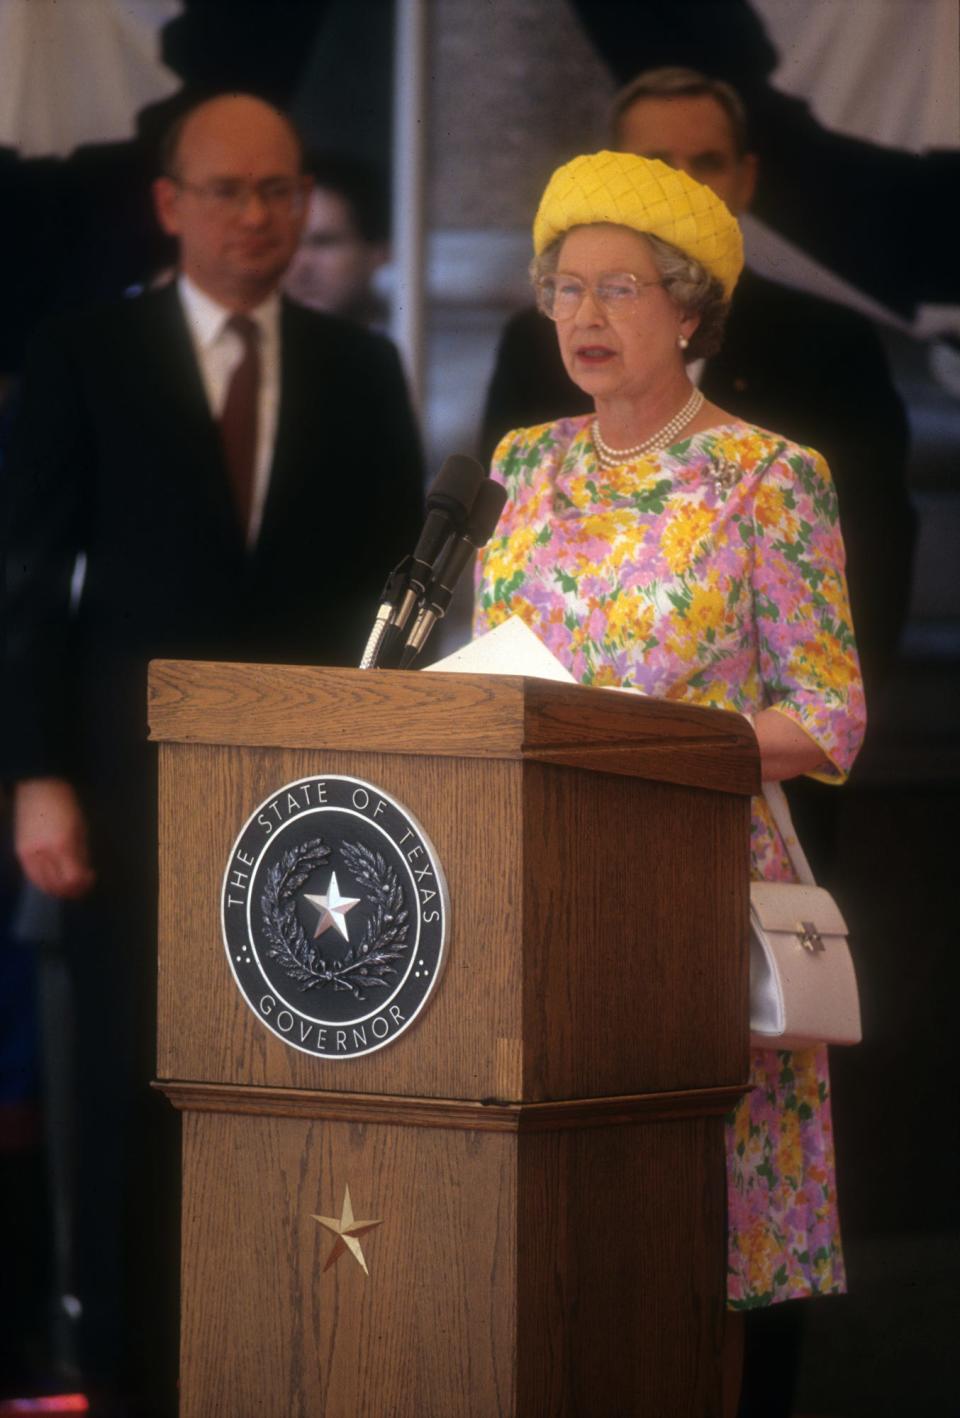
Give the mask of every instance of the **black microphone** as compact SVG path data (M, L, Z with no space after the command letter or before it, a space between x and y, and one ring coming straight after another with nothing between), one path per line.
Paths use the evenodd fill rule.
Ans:
M449 606L456 584L475 552L486 544L496 527L507 495L506 488L487 477L479 488L467 524L460 535L450 539L437 564L421 611L407 639L400 662L400 668L408 668L422 649L436 622L442 618Z
M390 623L399 631L403 630L415 605L424 596L431 577L433 567L452 533L462 531L466 524L479 489L487 479L484 469L476 459L462 454L453 454L446 459L428 493L426 500L428 515L413 553L406 591Z
M392 571L383 590L374 622L360 661L360 669L395 664L398 656L403 629L415 604L423 593L423 585L434 562L453 532L458 531L465 525L478 487L485 477L482 466L467 455L452 455L446 459L426 496L427 518L412 556L408 554Z

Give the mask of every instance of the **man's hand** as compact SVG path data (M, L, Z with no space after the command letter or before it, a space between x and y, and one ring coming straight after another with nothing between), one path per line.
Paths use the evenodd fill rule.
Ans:
M14 847L22 869L29 881L48 895L65 899L76 899L86 894L94 884L95 874L90 864L86 819L75 791L68 781L56 778L28 779L17 783L14 794Z

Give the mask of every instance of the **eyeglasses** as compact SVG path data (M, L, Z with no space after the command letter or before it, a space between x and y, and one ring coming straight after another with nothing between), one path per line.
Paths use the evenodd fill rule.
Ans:
M276 177L254 182L231 178L216 178L199 184L180 179L173 179L180 188L190 192L211 209L226 215L238 215L245 210L254 194L262 205L276 212L298 211L302 208L306 193L306 182L302 179Z
M663 281L644 281L627 272L602 273L596 282L588 283L574 276L559 274L550 274L539 278L536 283L538 308L552 320L561 321L575 317L588 291L611 319L626 319L635 311L643 290L655 286L663 286Z

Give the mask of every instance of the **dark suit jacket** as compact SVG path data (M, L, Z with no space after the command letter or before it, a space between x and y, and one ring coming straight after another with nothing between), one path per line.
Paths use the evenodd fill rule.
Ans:
M869 321L844 307L789 289L745 270L736 290L721 352L707 362L701 386L707 397L729 412L821 452L828 461L837 487L853 615L869 699L889 670L907 610L914 522L906 486L907 426L903 405L892 383L882 345ZM486 457L507 430L593 410L592 401L565 375L552 323L531 309L515 316L504 330L486 403L481 442Z
M7 778L51 774L100 780L122 771L123 749L145 737L144 673L148 658L165 655L357 664L386 573L415 540L421 517L421 449L396 353L389 342L352 325L284 302L281 319L281 397L269 489L259 541L248 553L233 513L219 440L174 286L49 326L36 341L25 372L21 411L13 436L7 479L8 547L6 722L0 745ZM69 581L78 551L86 554L86 579L78 608L69 612Z

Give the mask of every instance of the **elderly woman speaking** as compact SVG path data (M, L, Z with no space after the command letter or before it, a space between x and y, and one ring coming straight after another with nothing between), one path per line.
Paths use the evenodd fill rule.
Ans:
M534 225L534 278L540 310L555 323L562 357L571 378L594 398L596 413L510 433L497 448L492 474L508 488L508 505L479 566L478 629L491 628L510 615L519 615L582 683L636 687L653 695L753 716L765 780L805 774L840 782L857 754L864 727L863 697L843 571L844 556L830 474L819 454L733 417L706 401L690 379L690 365L718 350L729 300L742 266L741 231L723 203L707 188L656 160L603 151L561 166L547 185ZM728 1127L729 1306L741 1310L845 1289L837 1212L826 1048L788 1053L759 1050L752 1055L752 1088ZM754 801L751 860L757 878L792 880L790 863L763 799Z

